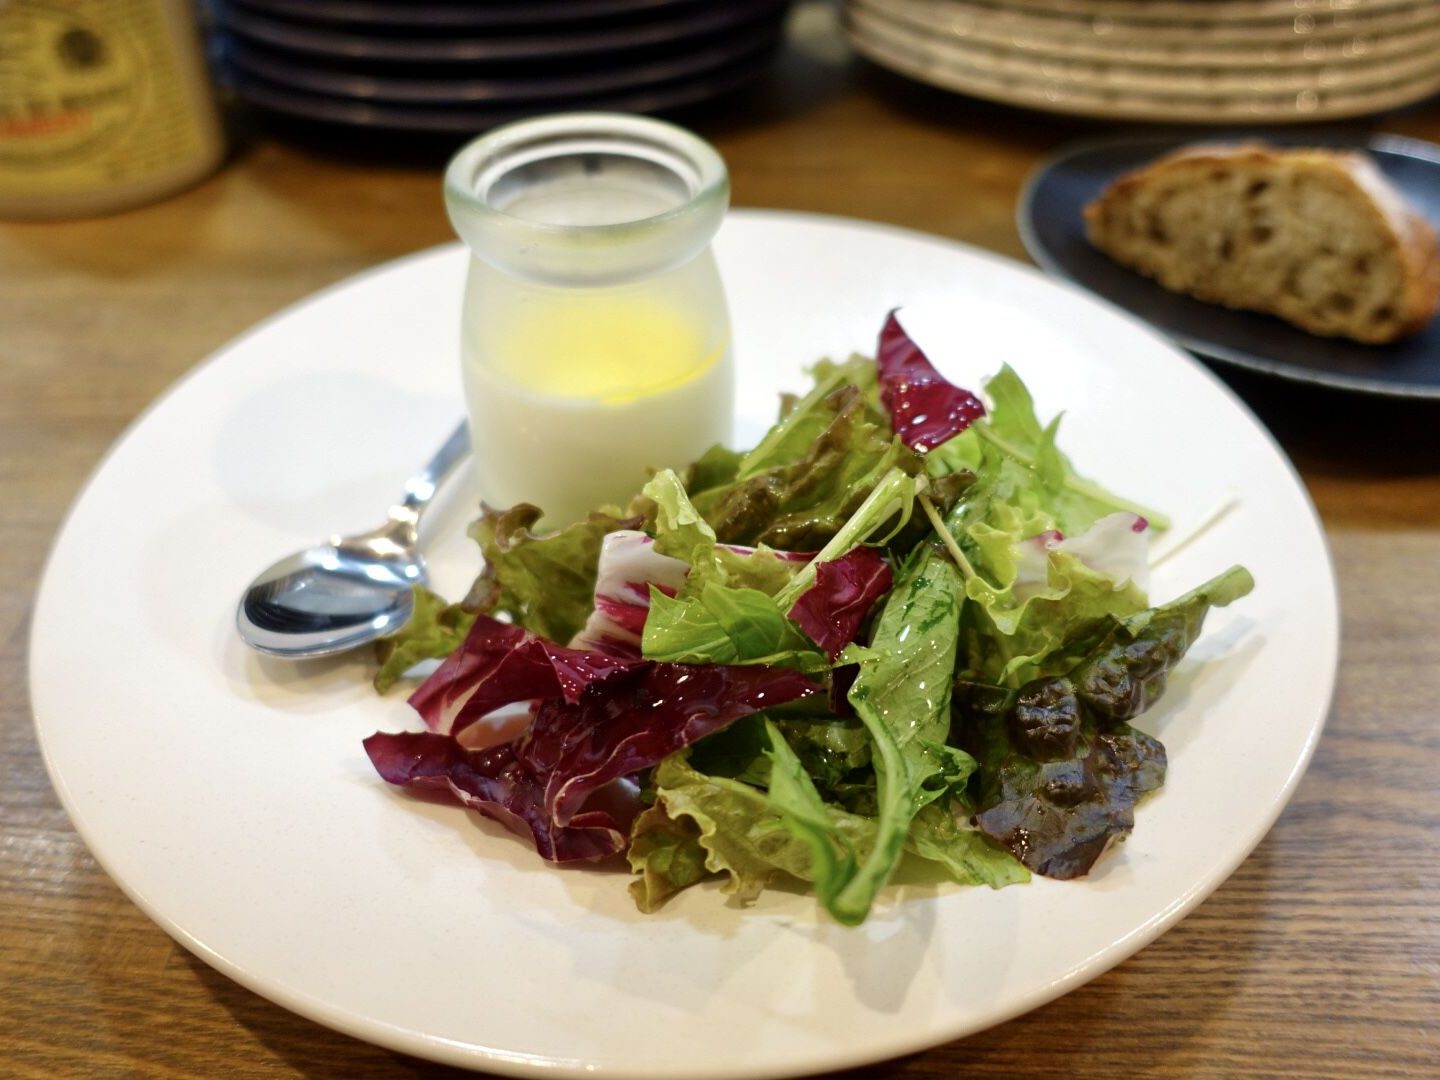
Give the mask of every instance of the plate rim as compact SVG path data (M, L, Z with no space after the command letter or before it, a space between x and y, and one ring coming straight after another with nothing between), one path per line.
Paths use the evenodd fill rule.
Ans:
M1010 257L932 233L876 221L801 211L744 208L731 211L744 218L840 226L948 248L1013 269L1101 306L1170 353L1173 361L1192 369L1247 418L1284 471L1306 513L1328 576L1325 648L1314 669L1324 676L1323 708L1309 724L1300 753L1254 823L1249 841L1215 864L1164 910L1157 912L1106 951L977 1024L900 1038L778 1070L760 1070L733 1065L700 1068L684 1074L709 1080L738 1080L760 1076L802 1076L823 1070L863 1066L929 1048L991 1028L1051 1002L1120 964L1164 934L1222 885L1269 834L1307 770L1333 707L1341 642L1338 582L1328 540L1314 503L1290 459L1249 407L1214 373L1127 311ZM334 1008L324 999L272 982L212 949L163 915L137 887L116 874L91 844L69 786L59 772L40 721L35 684L39 655L34 645L47 619L45 597L54 595L52 572L57 553L77 512L119 452L154 415L186 387L203 378L238 347L308 307L369 278L461 249L452 241L390 259L335 281L291 302L218 346L160 392L114 439L76 493L54 535L41 570L27 643L27 681L32 689L32 722L47 774L78 836L116 886L174 940L214 969L267 1000L330 1029L375 1045L440 1063L519 1077L553 1076L571 1078L628 1075L617 1068L545 1058L458 1042ZM633 1075L671 1076L646 1070Z

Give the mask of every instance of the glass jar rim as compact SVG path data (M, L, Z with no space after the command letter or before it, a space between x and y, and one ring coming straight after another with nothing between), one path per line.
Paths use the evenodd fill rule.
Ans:
M510 225L556 235L619 233L661 227L691 211L698 204L720 196L728 200L729 180L726 165L714 147L694 133L663 120L626 113L572 112L519 120L496 128L468 142L451 158L444 175L444 192L453 209L501 219ZM506 173L505 165L516 168L544 158L544 147L554 145L559 153L567 141L588 139L607 140L603 151L617 153L647 149L663 155L637 154L678 176L689 192L681 203L655 214L614 222L590 224L564 224L540 222L509 213L492 203L487 197ZM494 171L483 191L478 188L487 170ZM689 167L682 171L674 166L675 158Z

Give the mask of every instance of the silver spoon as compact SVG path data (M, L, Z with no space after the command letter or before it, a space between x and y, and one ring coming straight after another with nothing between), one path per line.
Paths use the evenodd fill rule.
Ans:
M258 576L241 597L236 616L237 627L246 644L269 655L295 659L339 653L401 629L413 614L413 586L427 583L426 563L418 551L418 522L445 478L468 453L470 444L467 425L461 422L431 461L405 484L402 500L390 509L387 522L375 530L350 537L336 537L277 562Z

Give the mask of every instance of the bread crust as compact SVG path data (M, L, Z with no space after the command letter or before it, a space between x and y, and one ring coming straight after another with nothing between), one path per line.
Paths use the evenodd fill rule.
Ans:
M1202 300L1275 314L1313 333L1348 336L1370 343L1386 343L1424 328L1440 308L1440 242L1432 225L1405 203L1368 156L1361 153L1318 148L1279 149L1257 142L1234 144L1197 144L1179 149L1116 178L1101 195L1083 209L1089 241L1121 263L1157 279L1165 288L1188 293ZM1140 264L1107 234L1107 216L1150 185L1167 179L1182 183L1191 173L1197 180L1218 168L1252 170L1273 176L1293 169L1331 178L1354 194L1354 207L1362 209L1386 238L1401 268L1399 293L1390 300L1395 314L1382 330L1360 326L1341 329L1319 326L1302 311L1234 301L1201 286L1179 286L1165 281L1162 275Z

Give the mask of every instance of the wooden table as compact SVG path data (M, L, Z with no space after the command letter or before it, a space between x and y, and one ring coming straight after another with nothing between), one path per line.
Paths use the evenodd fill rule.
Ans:
M101 220L0 227L0 650L0 1074L24 1076L400 1077L449 1073L334 1034L252 995L179 948L120 893L77 839L49 786L35 742L26 687L26 643L35 587L47 548L66 508L111 441L165 387L233 335L313 290L383 261L451 238L439 195L439 162L339 156L260 132L247 137L225 169L200 187L153 206ZM1435 436L1440 410L1233 379L1294 458L1325 522L1342 585L1343 655L1335 703L1317 756L1289 809L1252 857L1198 910L1141 954L1067 997L998 1028L862 1074L925 1076L1440 1076L1440 453ZM852 58L823 16L812 20L766 84L718 106L680 117L716 142L733 169L735 204L816 210L908 225L1023 259L1012 212L1024 176L1050 148L1097 126L994 108L901 82ZM1440 140L1440 100L1380 120L1386 130Z

